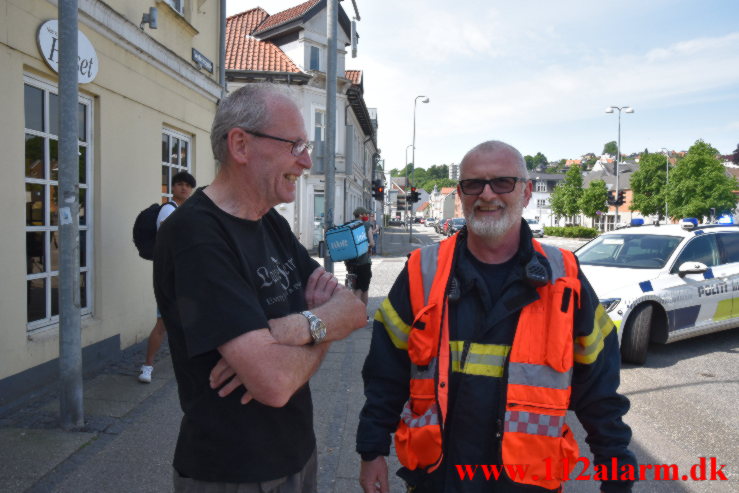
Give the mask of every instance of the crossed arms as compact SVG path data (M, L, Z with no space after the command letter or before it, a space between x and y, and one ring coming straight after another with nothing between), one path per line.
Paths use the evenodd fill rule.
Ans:
M253 398L265 405L283 407L296 391L304 385L317 370L332 341L343 339L366 323L365 306L354 294L339 283L333 275L318 266L307 280L305 296L308 307L327 325L327 335L322 344L312 345L307 318L297 313L268 321L269 327L248 332L230 340L218 348L222 358L211 371L210 380L211 388L215 389L226 383L218 392L222 398L243 384L247 391L240 401L245 404Z

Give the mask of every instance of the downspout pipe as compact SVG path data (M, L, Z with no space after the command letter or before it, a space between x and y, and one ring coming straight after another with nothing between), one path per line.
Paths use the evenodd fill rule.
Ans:
M219 21L220 25L219 48L219 83L221 87L221 101L225 98L227 90L226 89L225 61L226 41L226 0L220 0L220 19Z

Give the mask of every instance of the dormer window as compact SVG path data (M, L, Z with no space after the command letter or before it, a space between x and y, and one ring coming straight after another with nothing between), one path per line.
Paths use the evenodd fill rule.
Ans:
M315 46L310 46L310 53L309 70L313 70L318 71L320 70L320 49Z

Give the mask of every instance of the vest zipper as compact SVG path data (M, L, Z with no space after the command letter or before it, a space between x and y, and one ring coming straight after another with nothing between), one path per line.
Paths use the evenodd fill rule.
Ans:
M465 369L467 358L471 345L471 341L464 341L463 350L461 355L460 364L460 371L463 371Z

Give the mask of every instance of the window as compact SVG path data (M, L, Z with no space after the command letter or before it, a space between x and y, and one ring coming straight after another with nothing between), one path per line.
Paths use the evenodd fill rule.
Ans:
M739 233L719 233L718 237L724 251L725 259L725 263L732 263L739 262Z
M536 181L536 187L535 191L538 192L547 192L548 190L546 181Z
M704 234L691 239L680 254L672 269L672 273L677 272L681 264L691 261L696 262L700 262L704 264L708 267L712 267L719 264L719 253L715 235L708 235Z
M171 185L171 177L181 171L190 171L190 156L191 138L176 131L164 128L162 132L161 191L161 203L167 203L172 198Z
M59 104L58 91L55 86L26 76L24 80L25 146L24 182L26 202L26 276L27 332L58 323L59 307L58 297L59 281L58 144L59 122ZM89 314L91 310L92 241L90 231L92 208L91 191L89 187L91 181L91 100L81 97L78 107L79 184L80 300L81 314Z
M309 70L313 70L318 71L320 70L320 49L315 46L310 46L310 53Z
M546 208L547 206L547 200L545 199L537 199L537 207L540 208Z
M316 143L321 142L325 140L325 111L317 108L314 112L314 142Z
M182 15L184 15L184 4L185 0L163 0L169 5L176 11Z

